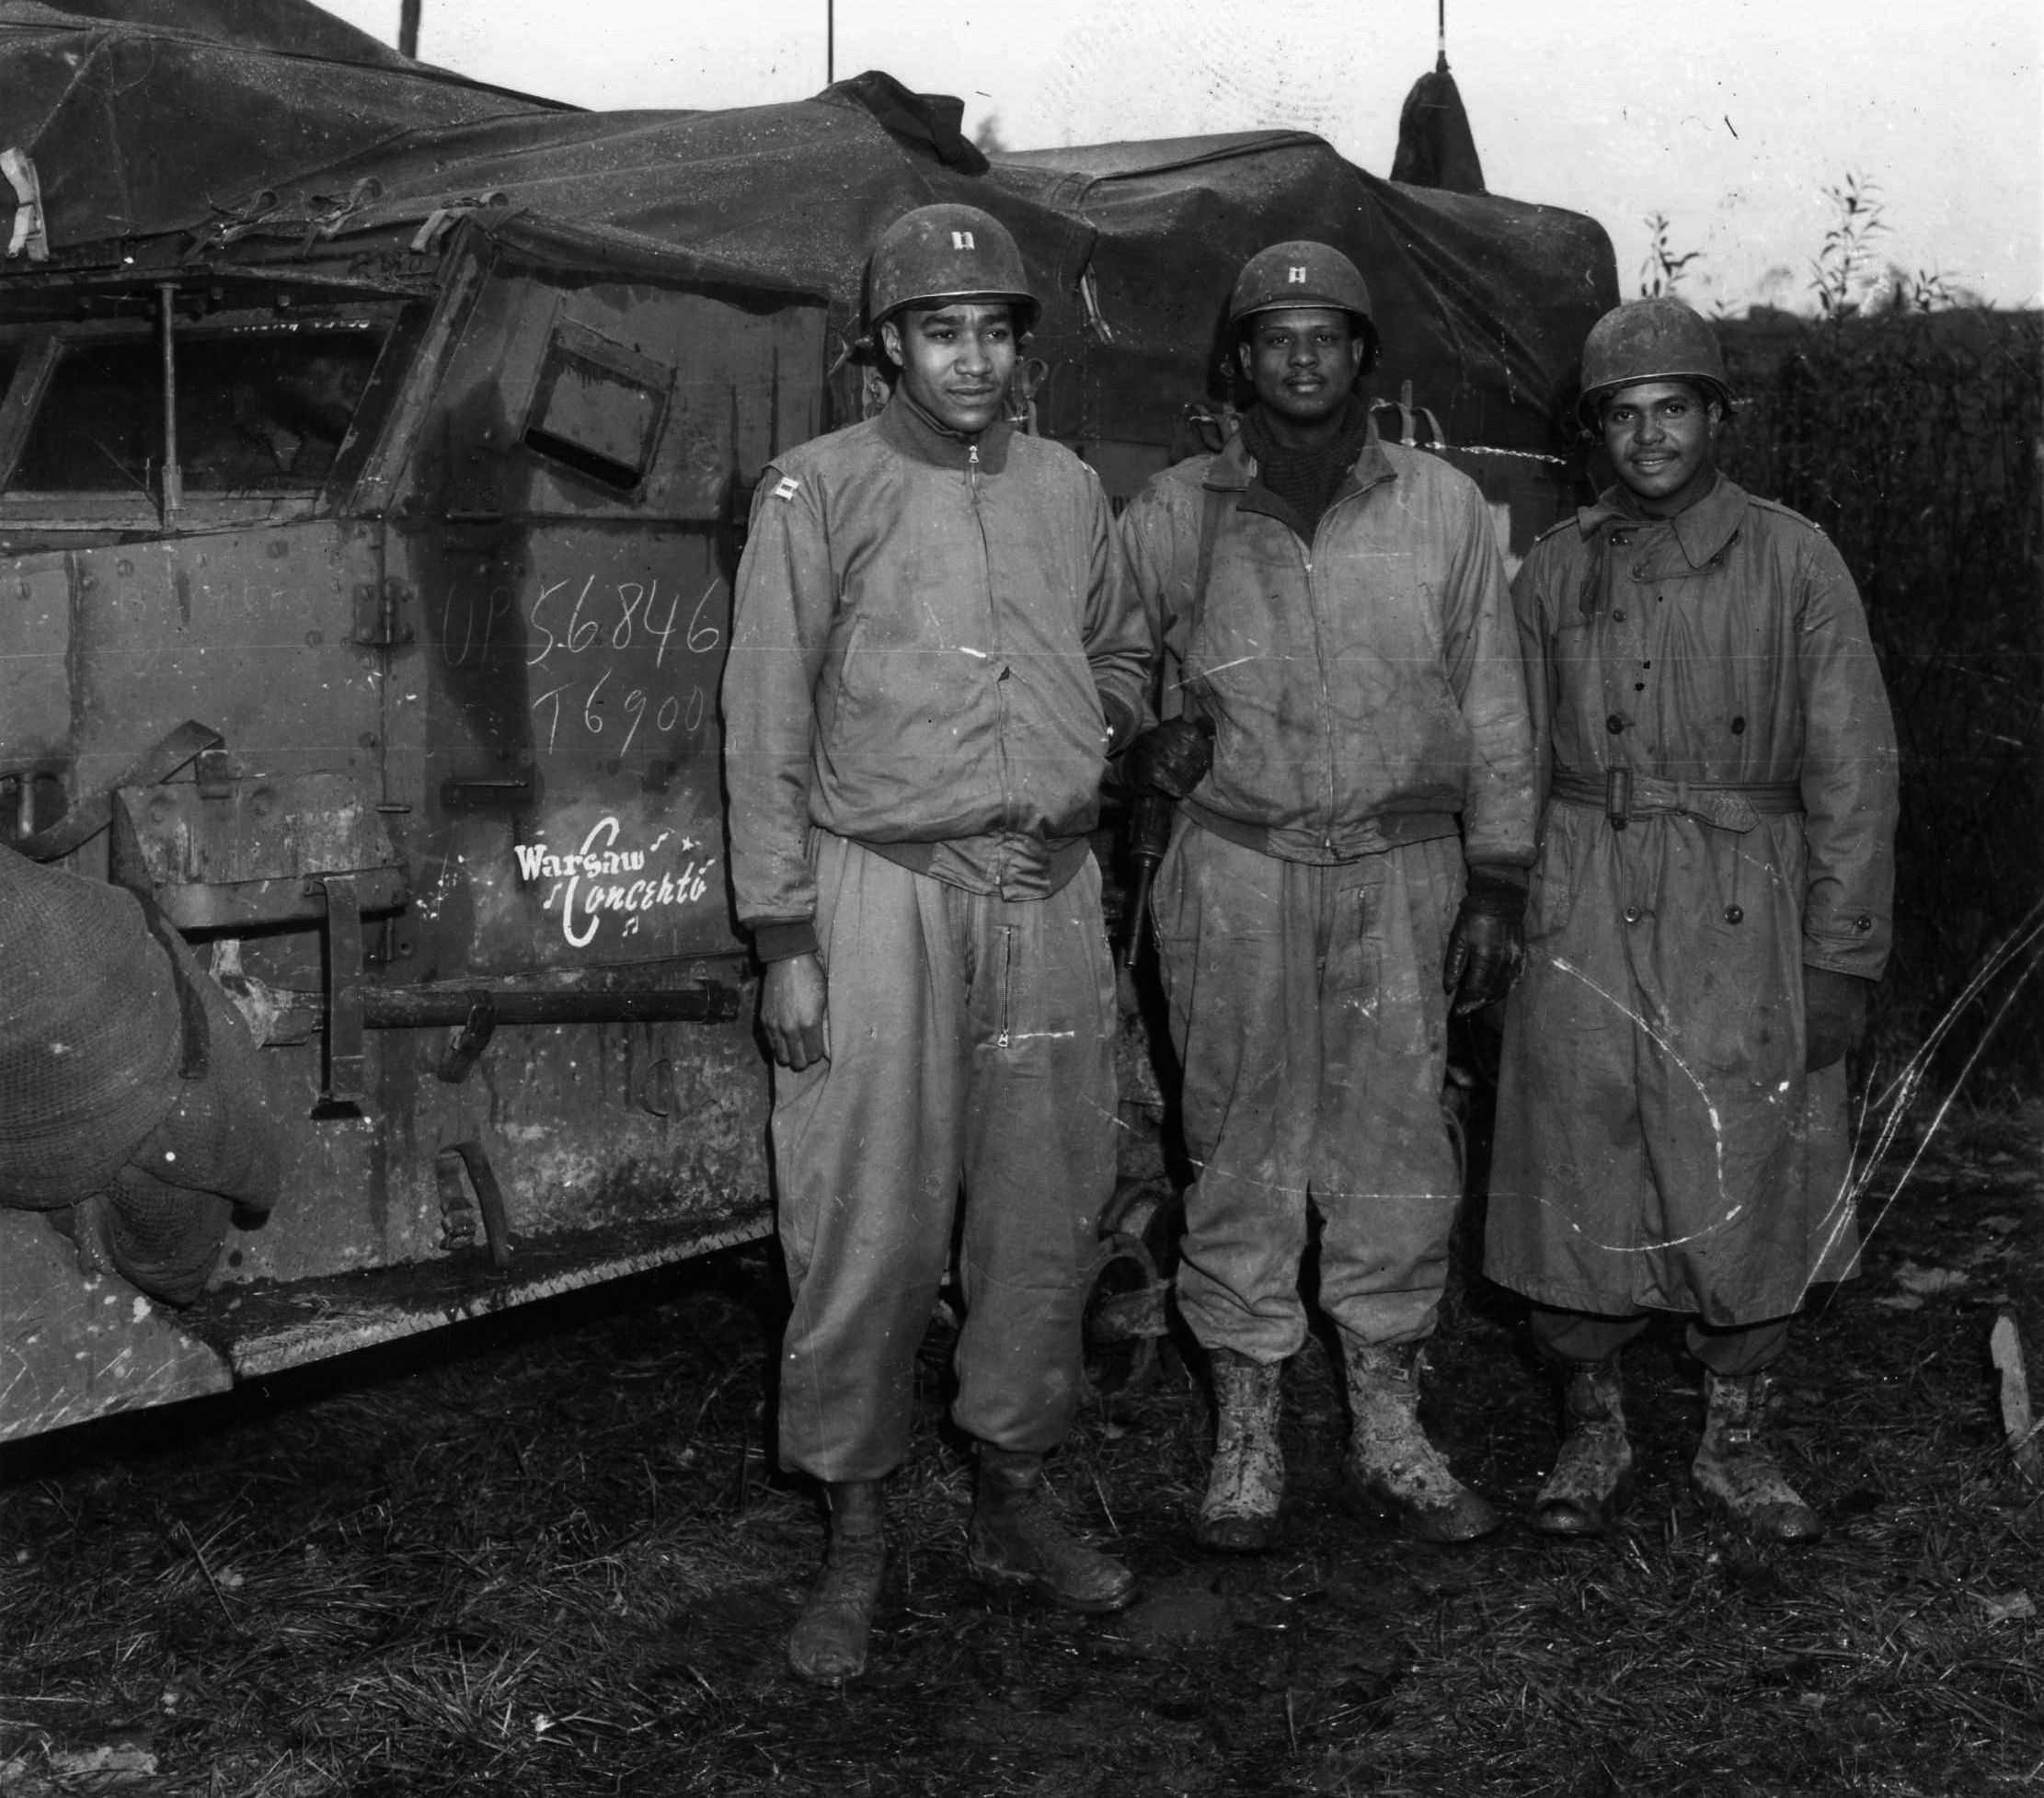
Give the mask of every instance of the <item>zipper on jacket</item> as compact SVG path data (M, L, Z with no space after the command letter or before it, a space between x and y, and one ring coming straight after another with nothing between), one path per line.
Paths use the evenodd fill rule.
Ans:
M1326 810L1322 848L1330 854L1336 850L1331 830L1337 791L1336 748L1332 700L1315 575L1316 544L1333 514L1343 503L1362 498L1380 483L1380 479L1352 494L1338 496L1315 523L1314 544L1299 546L1306 579L1309 614L1313 623L1322 695L1322 718L1327 740L1326 773ZM1286 533L1297 544L1296 533Z
M1332 821L1336 800L1335 737L1331 692L1315 578L1315 561L1309 545L1299 547L1304 572L1309 616L1312 622L1315 642L1316 665L1321 687L1323 727L1327 739L1326 764L1326 806L1323 829L1323 850L1333 853ZM1287 531L1287 534L1297 544L1296 534Z
M991 550L982 505L981 473L982 465L977 441L968 442L966 478L976 523L981 536L987 610L989 655L999 663L1000 672L994 677L997 709L997 750L1001 780L1001 821L1004 831L1013 827L1014 809L1009 753L1010 717L1009 674L996 607Z
M1000 926L1001 954L999 1025L994 1046L1004 1050L1010 1047L1011 1036L1013 940L1015 933L1015 926Z

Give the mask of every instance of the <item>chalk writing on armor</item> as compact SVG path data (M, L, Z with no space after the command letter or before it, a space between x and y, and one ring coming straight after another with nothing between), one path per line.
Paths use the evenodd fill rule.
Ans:
M616 816L605 815L591 827L578 849L562 854L543 842L513 844L521 881L550 883L542 900L543 910L557 912L564 940L573 948L589 947L607 923L619 923L621 935L634 935L645 916L695 904L706 895L717 858L697 853L705 845L684 835L664 830L639 847L619 847L624 830Z

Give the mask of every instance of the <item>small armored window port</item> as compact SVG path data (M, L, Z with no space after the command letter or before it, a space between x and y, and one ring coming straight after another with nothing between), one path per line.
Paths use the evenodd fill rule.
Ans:
M669 404L674 371L567 318L555 324L530 404L522 434L527 448L590 480L626 495L637 492L650 469Z

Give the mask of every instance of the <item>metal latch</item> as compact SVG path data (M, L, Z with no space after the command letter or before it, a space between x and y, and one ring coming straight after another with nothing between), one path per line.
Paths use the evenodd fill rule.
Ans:
M497 1022L495 1002L489 992L482 991L474 996L466 1020L461 1027L459 1036L450 1047L438 1071L438 1079L446 1083L461 1083L475 1066L492 1037Z
M444 1146L436 1158L436 1176L443 1221L443 1246L451 1249L473 1242L474 1227L460 1178L465 1171L476 1199L492 1263L499 1271L509 1271L513 1250L503 1194L481 1141L471 1139Z
M197 758L195 774L199 794L202 800L222 804L234 796L235 782L225 747L216 746L201 751Z
M316 1119L361 1117L365 1086L365 1058L362 986L363 929L355 877L351 875L325 875L307 881L307 894L324 898L326 912L327 1002L325 1084L311 1115Z

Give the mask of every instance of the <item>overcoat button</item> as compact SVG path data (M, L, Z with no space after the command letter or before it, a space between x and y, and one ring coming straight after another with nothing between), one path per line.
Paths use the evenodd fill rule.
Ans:
M1736 925L1741 922L1744 914L1741 907L1735 904L1726 908L1725 914L1726 922Z
M1870 916L1863 915L1855 921L1855 928L1858 931L1864 933L1870 932L1873 927L1873 921Z
M1625 910L1623 916L1627 923L1635 923L1638 921L1640 914L1638 909L1628 905Z
M1625 622L1625 615L1623 611L1614 611L1613 614L1613 621L1617 623L1621 623Z
M1614 735L1622 733L1624 727L1624 721L1618 714L1613 714L1608 716L1605 721L1605 727L1608 732Z
M1736 716L1731 722L1730 728L1734 736L1742 735L1746 727L1746 721L1743 716Z

